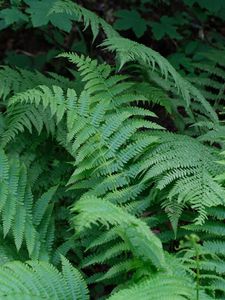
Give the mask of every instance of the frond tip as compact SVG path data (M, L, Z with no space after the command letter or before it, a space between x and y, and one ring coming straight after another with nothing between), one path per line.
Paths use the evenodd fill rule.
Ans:
M155 71L160 73L165 79L167 81L173 86L182 97L186 103L187 108L191 103L191 99L193 99L201 104L207 114L209 114L212 120L219 120L215 112L209 103L204 97L198 89L187 80L180 75L169 62L169 61L162 56L157 52L152 49L145 46L139 43L120 37L110 37L102 43L102 46L111 51L116 52L120 62L120 68L126 63L132 61L137 61L141 64L145 66L149 67L149 70Z

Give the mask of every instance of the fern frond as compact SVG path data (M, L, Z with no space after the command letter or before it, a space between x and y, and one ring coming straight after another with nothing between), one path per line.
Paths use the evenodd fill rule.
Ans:
M0 297L5 297L8 299L50 299L76 299L85 300L89 299L87 288L85 283L79 272L62 256L62 272L60 272L53 266L45 262L27 261L29 262L24 263L17 261L9 262L0 267Z
M149 300L147 299L158 300L167 299L174 300L191 299L189 300L195 299L195 291L193 291L193 287L191 282L190 282L184 278L160 274L150 279L146 280L138 284L134 285L129 288L120 291L116 293L109 298L111 300L122 300L126 298L133 300L139 299L143 299ZM203 298L206 299L208 298Z
M187 137L165 133L160 133L164 140L156 149L152 151L152 157L146 160L145 164L141 164L148 169L143 179L145 183L156 178L157 180L156 187L161 190L163 190L169 187L167 204L169 205L169 201L177 201L178 204L188 204L199 212L198 222L202 223L206 217L206 207L216 206L224 203L223 197L224 191L223 187L216 182L214 178L220 173L223 173L223 169L215 163L219 156L216 150L208 148L195 140Z
M68 88L72 86L69 80L64 77L58 78L55 73L50 73L48 77L44 75L37 71L34 72L17 68L18 69L13 69L7 66L0 66L0 83L1 81L0 90L0 97L6 100L10 96L14 94L26 91L26 90L34 88L40 85L50 86L55 85L59 85L65 88Z
M102 43L102 46L106 48L111 51L115 51L118 55L120 62L120 68L126 63L132 61L137 61L142 64L149 67L154 71L157 67L164 78L165 76L165 80L172 80L173 85L181 95L186 102L186 105L189 106L192 98L199 102L204 108L208 114L210 114L212 120L218 120L217 116L211 106L202 95L197 88L196 88L189 82L180 75L165 58L155 51L143 45L125 38L117 37L111 37Z
M81 22L84 24L85 29L89 26L90 26L93 34L94 39L95 39L99 32L100 28L102 28L107 36L117 36L118 34L109 24L99 17L94 13L82 7L71 1L67 0L65 1L57 1L54 5L49 14L54 13L65 13L72 16L76 21Z
M119 232L121 232L121 236L128 244L135 257L136 257L144 261L153 263L157 268L162 268L164 265L164 259L160 241L156 237L148 228L145 224L136 218L129 214L124 210L110 203L92 196L87 196L77 202L72 211L80 213L74 219L75 225L80 232L86 228L90 228L92 224L97 224L98 222L108 227L110 225L115 226L119 226Z
M19 157L14 155L11 157L6 155L2 149L1 151L1 172L0 176L1 188L1 194L0 201L2 222L4 238L8 235L11 230L12 232L17 250L21 248L23 241L26 241L28 251L30 256L32 257L36 251L37 258L39 256L40 246L44 240L38 231L38 226L43 218L48 203L51 199L57 188L53 188L41 197L41 199L37 201L33 213L32 210L34 202L29 183L26 166L20 161Z

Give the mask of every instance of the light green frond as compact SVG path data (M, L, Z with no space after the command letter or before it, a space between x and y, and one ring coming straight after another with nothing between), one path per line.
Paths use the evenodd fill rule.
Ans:
M76 228L80 231L91 227L91 225L100 223L108 227L111 225L114 226L119 226L119 230L121 234L122 239L128 244L134 256L144 261L151 263L158 268L164 268L164 257L161 244L157 237L149 230L145 223L131 215L121 208L114 205L110 203L92 196L87 196L77 202L72 210L80 213L74 219L74 223Z
M56 190L55 186L47 192L34 204L34 199L29 184L29 180L26 167L19 157L14 155L8 157L2 149L1 152L1 159L0 170L1 168L0 181L2 186L2 190L0 200L1 207L2 227L4 237L8 236L11 231L14 238L15 246L19 252L25 240L30 257L39 257L39 253L41 245L46 240L39 233L37 230L49 203Z
M73 268L71 264L64 258L62 258L62 272L60 273L56 268L49 264L44 262L30 261L24 263L17 261L9 262L0 267L0 297L3 297L7 299L16 299L20 300L29 299L63 299L67 300L72 299L85 300L89 299L87 289L83 279L77 270Z
M162 274L159 275L126 289L120 291L116 293L109 298L111 300L122 300L127 298L132 300L141 299L150 300L148 299L155 300L181 300L188 299L190 300L195 299L196 296L192 286L192 283L184 278L174 276L170 276Z

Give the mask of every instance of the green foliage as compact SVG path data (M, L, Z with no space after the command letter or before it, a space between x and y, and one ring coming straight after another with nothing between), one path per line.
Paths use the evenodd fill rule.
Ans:
M3 236L6 237L11 230L17 251L21 248L23 241L25 241L27 249L31 258L34 258L47 255L48 251L51 247L51 241L52 237L48 236L49 230L53 225L51 218L50 218L52 210L50 203L51 199L56 190L55 186L45 193L36 201L34 201L30 185L28 181L28 177L29 175L25 163L18 158L14 153L12 156L7 157L3 150L1 150L1 174L0 178L1 184L1 197L0 201L1 205L2 229ZM40 225L45 227L45 231L39 232L38 228Z
M190 19L188 6L201 12L196 16L206 22L213 13L223 9L223 5L216 2L213 7L207 2L185 1L187 14L176 21L170 16L160 16L147 23L142 8L157 9L157 4L152 1L143 1L139 9L121 10L116 13L118 18L113 27L93 12L71 1L41 1L27 0L4 3L0 15L2 29L8 27L15 30L31 26L45 36L48 41L57 41L59 52L54 69L60 73L47 73L4 66L0 67L0 223L0 299L90 299L86 283L90 286L90 297L94 299L151 299L192 300L225 299L224 259L225 239L224 225L225 169L220 152L224 153L224 48L206 50L194 57L196 44L186 45L183 53L181 40L186 36L185 27ZM132 29L137 38L144 38L150 26L156 39L164 40L171 39L181 43L181 50L177 54L182 64L178 62L178 70L158 52L140 43L121 36L115 29L122 31ZM90 40L100 43L105 51L103 57L100 49L96 59L92 58L97 52L92 52L90 56L62 50L64 44L65 32L77 32L86 40L78 24L94 37ZM73 34L69 34L68 47L73 49ZM116 62L114 66L111 52L116 52ZM162 1L167 8L171 1ZM205 18L200 15L206 9ZM168 131L171 126L174 132Z
M18 22L24 21L28 21L28 20L27 16L17 9L16 7L11 7L13 8L8 8L1 10L0 15L1 20L2 18L2 24L0 28L3 29L4 27L8 27L8 26Z
M2 29L16 23L20 24L22 21L27 23L31 20L33 27L40 27L48 24L49 23L58 28L67 32L71 31L73 18L69 18L66 14L50 15L48 14L57 1L55 0L45 1L47 0L23 0L27 6L25 13L20 11L20 3L16 3L10 8L6 8L1 10L0 15L1 20L2 18L2 25L0 28Z
M145 223L143 223L138 219L129 214L125 211L118 207L108 202L104 201L92 196L87 196L78 201L75 206L73 210L79 212L78 216L74 218L75 225L79 232L83 230L98 222L106 226L111 225L115 226L117 231L121 236L125 243L127 243L127 249L131 250L136 258L152 264L159 269L165 267L164 256L162 250L162 246L160 242L149 230Z
M29 262L23 263L16 261L7 263L3 266L1 266L0 273L0 297L11 299L72 299L76 299L85 300L89 299L87 289L82 277L76 269L62 256L62 272L60 272L51 265L44 262L27 261Z
M225 6L224 1L220 0L215 0L217 1L212 2L208 0L184 0L185 3L190 6L193 6L193 4L197 4L201 7L208 10L211 13L216 14L217 12L217 15L220 11L225 9Z
M119 19L116 21L114 25L115 29L119 30L123 30L132 29L135 34L138 38L142 36L145 32L147 28L147 26L145 20L141 18L140 14L135 10L130 11L126 10L119 10L121 11L117 11L116 15Z
M70 31L72 27L72 23L70 18L68 18L66 14L50 15L49 16L49 12L52 8L56 2L56 0L44 1L25 0L25 2L28 6L29 7L25 10L30 16L32 24L35 27L39 27L48 24L49 22L54 26L55 26L60 29L65 31L68 32Z
M117 36L118 34L109 24L92 12L76 4L69 0L64 1L58 0L55 4L50 11L51 14L55 13L59 14L64 13L74 18L79 22L83 22L85 30L88 26L90 26L93 34L93 39L95 39L98 34L100 29L102 28L107 36Z
M160 18L160 23L154 22L151 23L152 31L156 40L159 40L166 36L168 36L171 38L177 39L181 39L182 38L180 34L176 31L177 27L175 26L176 22L177 21L173 18L170 18L166 16L164 16Z
M195 140L189 137L165 133L161 133L162 143L151 152L151 157L146 159L145 164L148 168L143 180L146 182L153 179L157 189L162 191L166 190L167 198L163 205L167 210L173 225L176 229L177 219L178 215L166 207L172 203L172 206L176 205L186 206L187 204L199 212L199 216L196 219L197 223L203 223L207 215L205 208L207 207L224 204L224 194L225 190L215 181L215 177L224 172L223 168L214 162L219 159L218 153L213 149L207 147Z
M180 94L186 103L182 105L188 107L191 105L191 100L193 97L196 101L201 103L202 108L208 116L214 120L218 118L214 111L199 90L198 90L188 81L183 78L172 66L169 62L155 51L143 45L124 38L116 38L111 38L105 41L103 44L108 50L117 52L121 67L126 63L132 61L138 61L142 64L149 67L149 71L153 70L156 73L160 72L162 76L170 85L169 89L174 92L174 87L176 92Z
M175 300L190 299L194 299L195 295L193 291L191 283L179 277L165 276L155 276L157 277L150 280L147 280L143 282L128 289L123 290L117 293L109 298L111 300L121 300L127 297L130 299L134 300L141 297L141 299L150 299L149 296L152 295L151 298L153 300L168 299Z

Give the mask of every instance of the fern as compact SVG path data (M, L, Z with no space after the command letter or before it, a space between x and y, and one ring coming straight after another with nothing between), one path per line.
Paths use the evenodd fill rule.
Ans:
M120 68L127 62L136 60L137 61L145 66L147 65L157 74L157 68L162 75L171 86L171 89L175 88L185 101L187 107L190 106L192 99L200 103L204 111L205 115L210 115L211 120L216 121L218 120L217 116L212 108L201 93L187 80L184 79L172 66L168 61L155 51L142 45L121 37L119 35L115 30L102 19L91 12L80 6L68 0L66 1L57 1L50 13L66 13L73 16L79 22L83 22L85 26L85 30L90 24L94 39L95 39L101 27L104 31L107 38L102 45L109 50L117 52L120 62Z
M74 220L79 232L98 221L110 227L108 235L109 250L86 258L84 265L89 266L95 263L113 262L116 257L131 252L133 256L129 268L134 272L143 271L145 261L158 268L166 265L162 263L162 251L160 259L154 256L161 249L157 241L158 249L146 251L148 245L153 245L151 240L146 245L148 228L144 225L138 225L138 219L130 215L126 211L138 214L139 208L137 198L146 188L151 181L157 179L157 189L164 189L171 188L167 202L163 204L169 212L170 199L173 200L173 207L176 211L169 215L175 228L182 209L175 205L181 203L188 204L199 211L198 223L202 223L206 216L205 207L222 204L224 190L212 178L223 170L213 162L217 159L217 153L196 141L176 135L149 131L148 129L161 129L158 125L142 118L155 116L150 111L133 106L129 103L146 99L142 95L132 94L133 83L127 80L126 76L110 75L111 71L110 67L104 64L98 66L96 61L72 54L62 54L77 65L85 84L84 89L78 97L74 90L68 89L66 93L59 87L46 87L42 86L17 94L9 100L9 106L25 104L49 111L57 126L61 124L66 136L64 143L74 157L76 168L69 181L70 189L87 190L91 189L89 193L76 204L74 209L79 211L79 215ZM124 272L127 267L119 260L117 265L112 265L106 274L96 280L106 280ZM105 200L125 205L125 211ZM148 130L144 133L140 132L141 127ZM110 236L114 226L116 231L114 235ZM160 144L156 144L159 135L161 137ZM141 204L144 210L148 207L148 200L147 205ZM106 198L100 201L96 196ZM86 178L91 171L92 177ZM37 224L38 217L33 218ZM102 208L105 215L100 214ZM92 239L90 244L96 243ZM138 179L138 184L133 182ZM135 160L142 158L140 162ZM134 228L130 228L133 222ZM132 203L134 198L137 202ZM133 160L133 165L129 165ZM127 219L127 223L123 221ZM115 246L111 246L116 242Z
M202 90L208 100L213 103L214 106L217 110L220 106L220 102L224 100L224 71L225 62L223 58L223 54L224 50L213 50L208 53L204 54L204 57L208 60L204 63L195 63L194 66L202 75L197 78L192 78L201 91ZM218 59L218 57L221 58L222 59Z
M220 119L223 119L223 115L224 107L223 109L224 95L224 90L225 86L224 79L225 74L224 69L225 63L223 58L223 54L224 50L212 50L208 53L202 54L206 61L203 63L195 63L194 66L196 70L196 73L200 73L198 77L191 77L190 80L194 82L198 88L204 94L206 99L213 105L215 111L219 112ZM201 141L220 144L223 149L224 143L224 126L223 122L211 122L204 120L201 121L197 122L197 126L204 130L204 131L199 138Z
M46 253L47 249L45 249L46 237L44 231L41 236L38 231L38 227L43 218L48 216L47 205L46 205L51 199L56 190L55 186L46 193L35 203L33 197L27 176L28 176L26 167L17 156L13 155L8 157L1 149L1 175L0 179L1 183L1 201L0 199L1 207L2 227L4 238L8 235L11 230L17 250L21 248L23 241L26 241L26 246L30 256L36 258ZM45 226L51 226L50 223Z
M167 257L162 254L160 243L151 233L145 223L132 216L123 209L98 198L89 196L84 196L75 204L74 211L79 214L73 218L78 234L100 223L108 228L108 232L92 243L91 248L101 246L99 251L95 248L95 255L88 256L84 261L83 267L87 267L93 264L110 264L111 260L114 264L104 275L100 274L94 278L90 278L88 282L97 281L107 280L119 277L124 273L133 272L133 279L142 275L147 278L144 282L140 281L136 286L132 285L132 279L128 289L121 290L108 299L122 299L129 296L132 300L140 296L144 299L149 299L150 294L152 299L187 299L194 299L195 291L191 288L192 282L188 275L183 272L183 278L179 281L174 266L170 271L170 264ZM150 268L152 263L159 268L159 261L161 265L161 271L154 275L154 271ZM121 238L121 242L116 242L115 235ZM153 252L150 248L155 246L160 247ZM130 258L123 261L123 253ZM114 238L114 242L110 247L109 240ZM211 299L202 292L204 299ZM157 252L158 258L152 256L152 254ZM159 292L159 286L163 286L163 288ZM130 250L133 256L128 255ZM173 274L167 274L168 270ZM115 263L116 258L120 259ZM178 260L175 264L179 264ZM175 285L178 288L174 289Z
M49 14L65 13L92 30L94 41L102 28L107 39L101 45L111 51L116 51L121 67L128 62L138 62L133 66L136 73L129 72L130 76L116 72L107 63L99 64L97 60L71 53L62 53L59 58L65 58L75 65L79 74L75 82L52 73L45 75L39 73L5 67L0 68L0 96L5 111L1 113L0 198L0 213L2 220L0 227L0 260L2 264L0 272L0 298L17 299L89 299L87 288L80 274L72 265L79 265L87 274L87 282L94 285L93 296L99 285L109 292L109 299L123 299L127 297L134 299L222 299L224 295L225 270L224 263L224 165L216 163L220 157L216 142L223 148L223 124L218 121L217 110L222 110L224 61L216 62L214 52L208 56L211 64L196 66L201 74L196 82L199 88L195 87L175 70L166 59L150 48L119 36L117 32L102 19L86 9L68 0L56 2ZM160 104L173 116L179 116L183 135L170 133L162 127L155 113L151 111L146 103ZM199 241L183 245L182 249L177 249L178 241L189 231L199 233ZM57 270L55 266L59 266L60 256L62 261L62 271ZM171 229L171 223L176 236L176 241ZM179 113L180 106L186 112ZM70 263L62 254L70 257ZM178 221L184 226L178 227Z
M116 51L118 55L120 62L120 68L127 62L132 61L137 61L145 66L147 65L154 71L157 67L159 70L163 77L164 76L167 81L172 81L172 85L176 88L186 102L186 105L189 106L192 98L201 103L207 114L209 114L214 121L218 119L214 111L210 105L196 88L189 82L182 77L169 63L169 62L158 53L151 49L143 45L137 43L130 40L119 37L112 37L105 41L102 45L111 51Z
M197 297L200 299L199 294L201 287L208 291L208 294L215 297L224 293L224 289L219 285L225 280L223 279L224 273L224 264L223 259L216 255L213 249L209 243L208 247L207 244L202 246L199 244L191 242L190 249L185 249L184 255L182 259L183 265L187 268L191 275L195 278L196 284ZM190 238L193 239L193 234ZM184 248L185 243L182 247Z
M146 262L150 262L158 268L162 268L164 264L164 260L163 256L162 247L159 240L155 236L149 232L148 227L147 227L137 219L127 213L120 208L113 205L109 203L92 196L88 196L79 200L73 210L80 212L79 216L74 218L75 225L81 232L84 228L88 228L92 224L96 224L97 221L106 226L113 225L119 228L117 230L123 239L127 242L135 257L136 257ZM116 250L120 253L120 247Z
M172 276L165 276L159 275L150 279L135 285L127 289L122 290L117 293L109 298L111 300L121 300L127 298L134 300L138 298L149 300L148 299L156 300L167 299L174 300L191 299L195 299L195 295L192 287L192 283L180 277ZM209 298L203 298L206 299L211 299Z
M27 70L19 69L13 69L7 66L1 66L0 71L0 79L1 83L0 88L0 96L4 101L13 94L26 91L27 89L31 89L36 87L39 85L51 86L52 85L60 85L66 87L71 87L70 81L64 77L58 79L55 73L50 73L49 76L46 76L37 71L33 72Z
M205 208L207 207L216 206L220 204L224 204L223 196L224 190L214 179L216 175L223 173L223 168L217 165L216 161L219 157L217 152L213 148L209 148L199 143L195 140L186 136L182 136L167 133L161 134L162 138L162 144L157 147L152 153L152 157L146 160L144 165L147 171L148 170L144 176L144 182L157 178L156 187L160 190L167 189L168 197L164 206L168 208L171 202L177 202L178 205L188 204L199 212L199 215L196 220L198 224L202 224L207 215ZM173 218L174 211L169 217ZM176 215L176 207L175 210Z
M87 288L79 272L75 269L72 266L63 256L62 259L62 272L60 272L51 265L45 262L28 261L25 264L18 261L9 262L0 267L0 297L10 299L78 299L82 300L89 299Z
M190 232L191 230L194 234L198 234L197 243L189 242L182 243L182 249L186 249L186 251L182 251L183 255L184 255L182 259L184 264L191 272L192 276L196 277L196 253L195 249L197 249L198 255L199 256L198 269L201 286L204 286L207 291L217 299L218 296L224 297L224 254L223 250L224 246L224 225L223 221L224 215L224 206L219 206L207 209L208 219L203 225L187 225L183 227Z
M82 22L84 25L85 30L89 25L90 25L93 35L94 39L95 39L99 32L100 28L102 28L107 36L117 36L118 34L109 24L99 17L94 13L72 2L72 1L67 0L65 1L57 1L54 5L50 12L50 14L55 13L65 13L69 15L72 15L78 22Z

